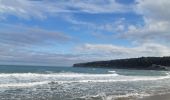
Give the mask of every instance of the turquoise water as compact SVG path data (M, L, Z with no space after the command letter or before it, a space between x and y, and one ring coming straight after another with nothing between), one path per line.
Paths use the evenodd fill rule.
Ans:
M169 72L165 71L157 71L137 70L115 69L93 68L83 68L63 67L59 67L37 66L0 66L0 96L1 100L113 100L117 98L125 97L129 98L135 98L152 95L158 94L169 93L170 91L170 76Z

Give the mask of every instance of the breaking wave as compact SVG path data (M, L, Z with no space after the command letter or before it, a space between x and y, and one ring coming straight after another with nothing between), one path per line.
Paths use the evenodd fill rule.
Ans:
M5 87L30 87L40 85L49 84L54 82L59 83L71 83L75 82L80 83L97 82L116 82L133 81L152 81L164 79L170 78L170 76L167 72L167 75L163 76L126 76L117 74L116 71L110 71L110 74L92 74L74 73L51 73L47 74L33 73L1 73L0 76L0 88Z

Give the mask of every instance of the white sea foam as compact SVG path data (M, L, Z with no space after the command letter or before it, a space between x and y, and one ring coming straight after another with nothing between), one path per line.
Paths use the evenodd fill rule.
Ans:
M42 85L47 84L52 82L63 83L71 83L76 82L80 83L97 82L116 82L133 81L152 81L157 80L166 79L170 78L170 76L168 72L166 76L126 76L117 74L114 70L114 73L110 74L92 74L74 73L53 73L47 74L29 73L10 73L12 74L2 73L0 75L0 87L28 87L38 85Z
M94 95L89 95L91 96L87 95L89 96L85 96L78 98L80 99L87 100L85 99L92 100L99 100L97 99L102 100L113 100L124 99L122 100L126 99L130 100L134 100L138 98L147 97L145 96L150 96L150 94L145 94L147 93L143 94L145 93L138 94L140 93L129 93L122 95L107 95L104 93L100 93L102 94Z
M126 98L131 100L135 100L135 99L144 97L149 96L150 96L150 94L146 94L145 92L145 94L133 93L127 93L129 94L122 95L118 95L114 96L116 95L111 95L107 96L105 100L113 100L117 99L115 100L123 98L125 99Z
M31 73L14 73L10 74L2 73L0 74L0 78L3 77L103 77L114 76L118 76L118 74L114 73L116 74L88 74L74 73L59 73L45 74Z
M47 81L43 81L45 82L38 82L24 83L12 83L4 84L0 84L1 89L3 86L3 88L6 87L33 87L34 86L48 84L50 82Z
M116 71L111 71L113 70L107 72L111 73L116 73Z

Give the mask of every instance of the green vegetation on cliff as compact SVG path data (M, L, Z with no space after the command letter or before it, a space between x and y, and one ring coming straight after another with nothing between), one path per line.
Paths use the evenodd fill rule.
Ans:
M77 67L100 67L115 68L131 69L141 69L156 70L168 70L169 67L170 69L170 57L140 57L142 58L137 58L121 59L114 60L104 61L97 61L93 62L81 63L75 64L72 66Z

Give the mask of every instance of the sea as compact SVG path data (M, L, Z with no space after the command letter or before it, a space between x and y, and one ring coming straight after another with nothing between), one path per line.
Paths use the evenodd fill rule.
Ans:
M38 66L26 66L18 65L20 66L0 65L0 100L133 100L147 96L162 94L170 93L170 72L166 71L142 70L115 69L103 68L88 68L72 67Z

